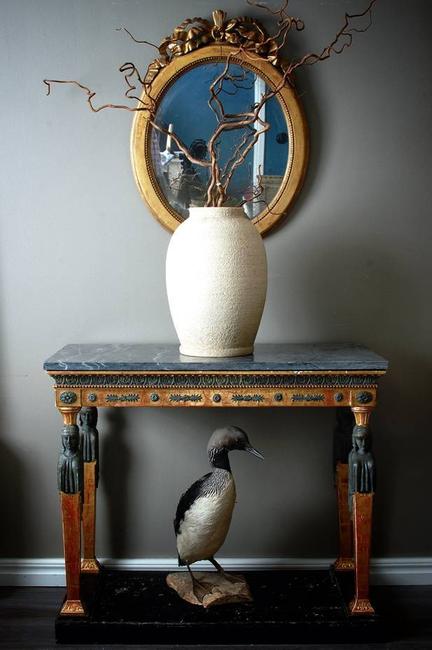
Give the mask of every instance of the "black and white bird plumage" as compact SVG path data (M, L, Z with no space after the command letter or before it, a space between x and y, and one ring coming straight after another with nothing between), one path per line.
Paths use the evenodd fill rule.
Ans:
M178 504L174 524L177 546L179 565L186 565L190 571L190 565L200 560L210 560L219 571L224 571L213 558L224 542L229 529L236 496L235 485L229 462L228 453L233 450L245 450L263 459L261 454L251 446L247 434L238 427L229 426L217 430L213 433L209 441L207 450L212 471L194 482L186 492L182 495Z

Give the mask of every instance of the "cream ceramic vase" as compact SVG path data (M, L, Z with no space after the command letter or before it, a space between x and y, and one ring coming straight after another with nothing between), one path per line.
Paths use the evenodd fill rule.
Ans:
M190 207L190 216L175 230L169 245L166 263L166 284L171 315L180 341L180 351L183 355L205 357L225 357L251 354L264 307L267 287L267 266L265 250L261 236L241 207Z

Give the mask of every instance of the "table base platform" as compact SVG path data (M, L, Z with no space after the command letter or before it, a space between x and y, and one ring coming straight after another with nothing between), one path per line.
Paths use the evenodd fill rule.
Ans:
M184 602L165 584L166 572L133 572L102 569L99 575L82 575L82 593L87 616L58 616L55 623L56 638L59 643L86 643L219 644L355 643L370 643L388 640L388 632L384 621L378 616L349 616L347 606L354 589L353 574L332 571L268 571L242 572L249 584L254 598L253 603L218 606L207 610Z

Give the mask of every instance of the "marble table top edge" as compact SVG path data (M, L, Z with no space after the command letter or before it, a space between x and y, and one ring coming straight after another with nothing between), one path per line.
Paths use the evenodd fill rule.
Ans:
M66 346L46 360L43 366L46 371L71 371L81 372L104 371L110 372L135 371L152 372L167 371L301 371L380 371L385 372L389 366L387 360L361 345L328 343L306 344L294 343L290 344L256 344L253 355L241 357L219 358L199 358L180 355L176 344L71 344Z

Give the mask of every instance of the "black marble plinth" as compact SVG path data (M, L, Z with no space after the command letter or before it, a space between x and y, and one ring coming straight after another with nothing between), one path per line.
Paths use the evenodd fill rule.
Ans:
M58 616L56 620L56 638L59 643L87 643L222 644L345 643L372 643L386 640L387 634L384 622L377 616L349 617L346 605L348 593L352 593L352 574L336 574L332 571L281 571L244 573L253 594L254 603L227 605L206 609L185 603L165 583L166 574L157 572L125 572L103 570L99 576L83 575L83 589L88 616L75 618Z
M73 344L65 346L44 363L44 369L48 371L79 371L83 372L95 370L120 371L177 371L200 370L215 371L219 370L230 371L279 371L374 370L386 370L389 362L361 345L323 343L321 344L256 344L253 354L240 357L217 358L190 357L179 354L178 345L128 344Z

